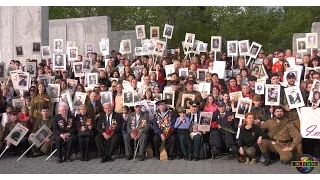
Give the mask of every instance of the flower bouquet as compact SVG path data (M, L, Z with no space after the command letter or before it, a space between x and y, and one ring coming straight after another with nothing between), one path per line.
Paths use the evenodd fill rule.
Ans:
M118 124L118 122L117 121L113 119L111 122L111 126L107 129L105 131L108 136L112 136L114 134L114 130Z

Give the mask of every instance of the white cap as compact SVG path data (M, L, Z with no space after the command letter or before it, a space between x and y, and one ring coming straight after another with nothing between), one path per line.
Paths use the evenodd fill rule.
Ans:
M134 106L141 106L140 102L138 102L140 101L136 102L135 101Z

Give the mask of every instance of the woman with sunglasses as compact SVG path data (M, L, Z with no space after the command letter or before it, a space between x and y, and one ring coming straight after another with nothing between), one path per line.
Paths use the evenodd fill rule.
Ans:
M288 61L283 61L282 67L283 71L279 72L280 76L281 82L283 82L284 74L284 73L286 70L286 69L290 67L290 65Z

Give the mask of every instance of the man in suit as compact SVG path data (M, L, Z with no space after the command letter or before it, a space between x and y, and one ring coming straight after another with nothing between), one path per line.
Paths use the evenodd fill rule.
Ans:
M132 139L136 142L140 141L139 142L139 147L135 147L140 149L139 150L138 154L140 162L141 161L143 161L145 157L144 157L147 145L147 141L149 128L149 113L147 112L142 112L141 110L141 106L139 102L138 102L136 103L135 104L135 111L129 114L128 117L127 130L127 134L123 135L124 142L125 148L125 152L127 159L127 160L131 160L133 157L133 151L131 145Z
M77 131L76 128L76 124L75 117L71 115L68 114L68 107L65 103L59 107L59 114L54 115L53 126L53 134L55 141L55 145L57 149L58 154L58 158L57 163L62 163L62 148L63 144L66 144L66 153L63 161L67 161L72 162L71 156L72 152L73 145L76 141L76 137L75 135Z
M58 66L63 66L62 56L61 55L57 55L56 58L56 60L55 65Z
M27 81L25 80L25 76L20 76L21 79L19 83L19 86L27 86Z
M221 129L221 127L227 128L232 130L235 131L238 127L238 122L235 122L235 119L233 113L231 112L226 111L226 105L223 101L219 101L218 104L218 111L214 112L213 115L212 122L216 122L217 123L217 127L211 127L210 138L211 151L213 156L217 156L221 155L221 152L223 148L221 144L225 144L226 148L228 149L229 155L228 159L233 159L237 153L238 150L234 141L234 136L231 132Z
M98 133L95 138L95 140L100 156L102 156L101 163L105 163L107 161L113 161L112 156L114 152L119 146L120 141L122 136L121 133L122 133L121 128L122 130L123 117L119 114L113 111L113 107L111 103L105 103L103 106L104 112L100 113L99 119L97 120L97 124L96 128L98 132Z
M90 69L90 61L85 61L83 67L83 69Z
M190 118L190 125L191 131L190 135L193 141L193 158L194 161L198 161L200 158L200 153L201 139L202 135L206 133L207 132L202 132L198 131L198 126L200 123L200 115L198 107L199 107L200 103L200 102L199 102L194 101L190 102L190 114L186 116ZM192 161L192 157L189 156L188 159Z
M238 114L244 114L245 112L245 107L243 103L242 102L239 106L238 110Z
M132 93L128 92L126 93L125 94L125 98L124 96L125 100L124 98L124 103L132 103L133 102L132 99L133 101Z
M75 100L74 106L80 106L82 104L81 97L82 96L78 96L78 100L76 102Z

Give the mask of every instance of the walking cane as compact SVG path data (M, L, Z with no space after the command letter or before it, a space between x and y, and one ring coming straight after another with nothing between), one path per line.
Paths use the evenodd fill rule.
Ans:
M18 161L32 148L35 144L34 142L21 156L16 160Z
M6 146L2 153L1 153L0 157L2 157L4 153L5 153L8 148L9 150L9 146Z
M54 154L57 150L56 148L48 157L45 161L46 162L50 157L51 159L52 154L53 156Z
M133 160L134 162L137 154L137 152L139 145L140 140L137 141L139 142L137 142L135 151Z

